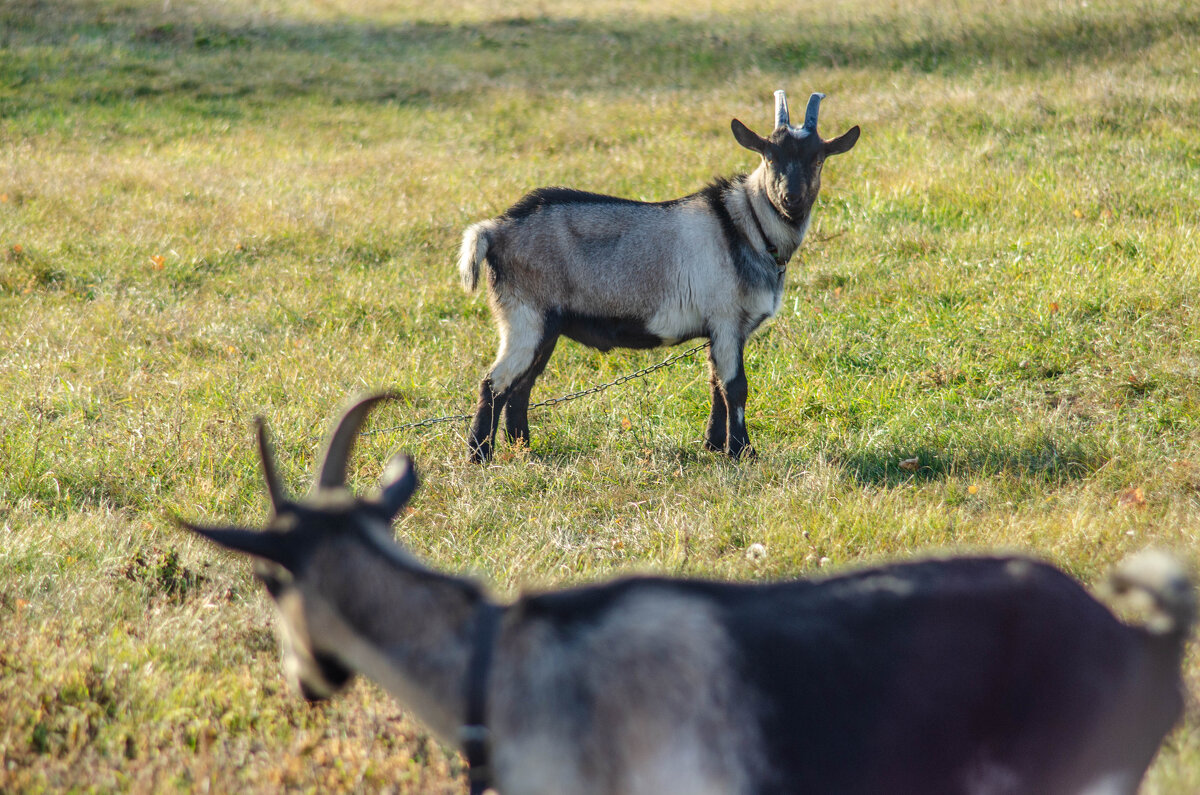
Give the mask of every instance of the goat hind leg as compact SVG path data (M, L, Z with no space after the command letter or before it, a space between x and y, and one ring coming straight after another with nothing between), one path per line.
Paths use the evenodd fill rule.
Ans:
M515 311L505 312L500 323L501 341L496 360L481 385L479 401L468 439L469 452L472 462L483 463L490 459L500 416L520 380L532 367L543 336L543 321L539 315L523 307L518 307Z
M539 345L532 364L514 383L505 408L506 426L506 435L510 443L529 442L530 434L527 415L532 387L545 368L555 347L558 335L548 330Z
M475 463L484 463L490 459L494 440L501 411L504 406L504 399L497 397L490 375L481 382L480 393L475 416L469 432L468 447L471 461Z

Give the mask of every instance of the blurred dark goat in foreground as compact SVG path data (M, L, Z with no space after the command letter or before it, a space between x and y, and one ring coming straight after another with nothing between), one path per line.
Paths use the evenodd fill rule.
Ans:
M258 557L256 572L277 604L287 674L310 700L330 697L358 673L378 682L442 738L465 750L474 792L651 795L713 793L1133 793L1182 706L1181 655L1194 615L1194 591L1180 567L1164 554L1149 552L1128 558L1110 577L1110 602L1143 608L1137 624L1123 622L1067 575L1048 565L1020 557L954 558L888 565L818 580L745 585L644 576L520 597L508 604L494 602L474 581L430 570L394 541L390 524L418 486L410 460L393 457L378 495L357 498L344 486L348 454L369 408L383 395L354 401L330 433L310 495L295 501L284 495L261 421L257 439L274 514L264 532L183 524L223 546Z

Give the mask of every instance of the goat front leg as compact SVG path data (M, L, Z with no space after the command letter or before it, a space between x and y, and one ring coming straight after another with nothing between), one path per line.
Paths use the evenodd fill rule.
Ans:
M715 452L725 452L727 440L727 424L728 410L725 398L717 372L717 367L710 347L709 355L710 373L710 381L712 405L707 424L704 442L706 449Z
M743 355L744 339L713 336L712 341L711 356L714 371L725 407L726 422L724 451L732 458L738 459L744 456L752 457L757 454L750 442L745 421L745 407L748 395L748 384L745 373ZM713 415L717 414L715 400Z

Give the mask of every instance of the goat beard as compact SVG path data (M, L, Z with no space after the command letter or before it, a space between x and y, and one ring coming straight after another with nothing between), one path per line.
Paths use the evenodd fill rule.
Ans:
M803 208L804 211L795 216L788 212L783 203L775 194L774 190L767 190L766 194L768 201L772 208L780 217L784 221L791 226L799 228L811 212L811 204Z
M811 207L807 207L804 211L797 216L794 216L781 206L773 201L771 203L774 209L785 222L794 227L800 227L811 211Z

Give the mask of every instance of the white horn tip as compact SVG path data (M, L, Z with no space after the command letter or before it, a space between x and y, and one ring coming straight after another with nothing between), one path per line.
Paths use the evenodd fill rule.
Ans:
M786 94L784 90L780 89L774 92L775 108L775 127L788 126L790 121L787 103Z

